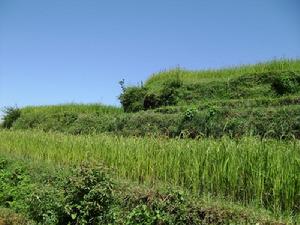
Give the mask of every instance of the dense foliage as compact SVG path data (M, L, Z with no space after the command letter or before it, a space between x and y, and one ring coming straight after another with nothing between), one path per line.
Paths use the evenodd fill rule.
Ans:
M56 131L73 134L79 134L110 133L131 136L129 135L139 136L160 135L170 137L220 137L225 135L235 137L240 137L246 135L258 135L262 137L285 138L300 138L300 113L299 98L293 97L274 101L256 100L242 103L238 101L232 102L217 102L213 104L208 103L195 107L161 108L157 110L142 111L137 113L132 113L113 115L104 114L100 116L94 113L88 114L81 114L69 112L57 113L22 113L21 117L13 124L13 129L39 129L45 131ZM247 103L250 107L245 107ZM244 103L243 107L239 106Z
M30 225L41 224L45 225L66 224L105 224L144 225L201 224L205 225L212 224L257 224L274 225L280 222L264 212L254 213L245 208L231 204L223 206L221 202L216 202L199 198L194 199L188 196L186 192L172 188L160 190L129 186L127 184L115 183L108 172L104 167L85 163L72 169L68 167L57 169L39 164L32 165L29 160L1 156L0 185L1 192L0 201L0 207L7 207L4 209L0 208L0 224L7 225L11 224L18 225ZM15 178L11 182L8 177Z
M0 133L0 225L63 224L128 224L162 225L176 224L300 224L300 218L300 166L300 60L278 60L254 65L215 70L189 71L178 68L156 74L143 85L125 87L124 80L120 82L122 91L119 97L122 107L105 106L100 104L69 104L18 108L9 107L4 110ZM98 165L101 160L106 166Z
M135 112L141 110L146 110L168 105L182 105L197 104L209 100L223 100L253 98L262 97L276 98L276 97L288 94L300 94L300 72L286 71L281 72L272 71L268 72L256 74L246 74L226 80L214 80L201 83L184 84L180 79L170 80L164 83L159 90L154 94L150 88L144 87L131 87L123 89L123 92L120 97L122 105L126 112Z
M120 101L125 112L135 112L143 110L153 109L162 106L171 105L175 105L177 102L179 93L178 89L181 87L182 83L179 79L175 80L171 80L163 84L163 88L158 94L149 92L148 88L143 86L129 87L123 87L122 90L123 91L119 97Z
M2 125L2 127L7 128L11 128L14 122L19 118L21 114L21 110L19 108L15 107L7 107L3 110L4 114Z
M233 140L225 137L219 140L210 139L192 140L161 139L152 137L136 138L100 135L88 136L78 136L28 131L23 132L1 131L0 136L0 149L4 152L16 155L30 155L32 160L43 160L57 164L77 164L83 160L103 160L110 168L114 168L118 178L143 183L164 183L182 187L197 195L208 194L215 196L223 196L229 199L246 204L251 203L277 212L288 211L299 212L300 173L295 172L299 171L300 145L299 141L262 140L257 138L245 137L239 140Z

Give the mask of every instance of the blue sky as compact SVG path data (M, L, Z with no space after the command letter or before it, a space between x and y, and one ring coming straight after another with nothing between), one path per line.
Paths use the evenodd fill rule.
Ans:
M23 106L28 105L54 104L72 102L84 103L99 102L118 105L117 97L121 91L118 82L124 77L126 84L136 84L145 79L154 72L178 66L190 69L216 68L241 64L255 63L276 58L300 58L300 1L296 0L180 0L84 0L25 0L0 0L0 107L11 105Z

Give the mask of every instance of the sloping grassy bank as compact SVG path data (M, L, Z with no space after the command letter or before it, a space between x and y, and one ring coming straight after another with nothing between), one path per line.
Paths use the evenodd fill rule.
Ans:
M233 137L239 137L247 135L255 135L263 137L282 138L300 138L300 105L294 104L275 106L282 103L278 100L273 102L274 105L254 107L246 107L247 104L268 104L261 100L253 100L253 102L244 103L238 102L217 103L212 106L209 102L198 107L175 108L163 108L135 113L102 114L98 115L94 113L80 113L67 111L63 112L39 111L30 113L21 111L21 116L12 124L12 129L16 130L21 129L38 129L44 131L57 131L72 134L92 134L109 133L130 136L149 136L186 137L196 138L197 137L221 137L225 135ZM245 105L240 108L240 104ZM228 104L224 107L222 104Z
M105 114L113 115L117 115L123 112L122 108L117 107L104 105L100 104L81 104L71 103L69 104L54 105L36 106L30 106L22 108L22 113L25 114L41 114L48 113L52 114L68 112L70 113L85 114L93 113L97 115L107 115Z
M89 134L110 133L131 136L145 136L150 135L174 137L220 137L224 136L237 137L252 135L282 139L283 138L300 138L300 60L281 60L250 66L244 66L216 71L199 71L193 75L179 70L177 75L171 70L169 75L161 74L151 78L144 86L126 87L121 82L123 91L119 97L123 108L114 107L95 104L86 105L78 104L71 104L52 106L26 107L19 110L9 110L4 119L5 127L15 129L39 129L45 131L57 131L72 134ZM227 79L214 79L219 76ZM197 82L190 82L197 78ZM204 77L207 82L202 82Z
M243 74L256 74L268 72L273 71L300 71L300 60L298 59L293 60L293 59L288 60L282 59L284 60L275 60L262 63L258 63L253 65L247 65L237 66L229 68L216 69L200 70L189 70L178 68L162 71L158 73L154 73L146 82L145 85L150 88L157 89L169 80L177 77L182 80L185 84L202 83L208 82L214 80L225 80L231 78L237 77Z
M120 97L121 102L125 111L128 112L134 112L156 108L169 105L183 105L200 104L207 101L240 99L267 98L267 99L280 97L293 94L299 96L300 92L300 71L283 71L279 72L270 71L270 72L250 74L240 74L240 76L223 81L216 81L212 80L205 83L197 83L185 84L183 80L175 77L165 82L157 89L152 89L145 86L123 87L123 92Z
M228 138L223 138L219 140L205 139L199 141L149 138L126 138L114 136L78 136L28 131L0 131L0 151L18 156L27 157L37 161L44 161L58 164L77 164L84 160L102 160L110 167L115 169L117 178L125 179L148 184L160 182L181 187L195 194L200 195L208 194L247 204L252 204L278 212L287 212L299 213L300 192L300 141L261 140L251 137L246 137L239 140L232 140Z

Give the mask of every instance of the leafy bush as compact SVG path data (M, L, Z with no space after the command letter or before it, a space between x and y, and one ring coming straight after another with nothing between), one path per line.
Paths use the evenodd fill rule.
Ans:
M184 120L192 120L195 116L197 114L198 110L194 108L190 108L189 110L188 108L184 114Z
M279 95L281 95L293 93L297 92L298 89L300 89L300 76L296 77L297 76L291 76L290 74L284 73L283 75L275 77L271 85L272 89Z
M161 102L160 96L157 96L159 95L152 93L148 93L150 94L146 94L144 98L143 108L146 110L151 109L153 109L161 106L162 100Z
M225 113L212 107L206 110L200 111L199 111L195 109L188 109L184 114L184 116L181 121L178 130L187 137L195 138L198 136L204 136L206 137L211 136L218 137L222 135L222 129L223 121L219 119Z
M100 166L91 167L83 164L79 168L74 171L74 175L68 178L64 185L65 207L64 206L65 212L68 216L67 220L68 224L83 224L81 225L90 224L101 224L110 222L109 211L110 213L111 206L114 201L113 193L112 188L113 187L111 179L107 175L104 168Z
M173 187L168 189L149 189L145 186L131 186L126 183L121 182L117 188L114 184L114 192L112 196L112 184L108 177L107 184L102 177L107 177L105 170L100 166L84 165L70 172L67 166L61 170L45 170L45 163L41 164L37 167L29 167L28 164L36 164L31 161L17 161L7 160L0 157L0 181L1 185L12 180L12 184L16 184L11 192L6 189L5 194L10 193L13 198L18 195L22 197L18 204L27 206L22 209L14 204L9 204L10 209L0 210L0 223L5 225L16 224L24 225L35 224L51 225L60 224L122 224L169 225L174 224L181 225L188 224L193 225L202 224L286 224L274 221L269 217L263 217L255 215L246 208L238 208L224 205L220 202L211 202L193 195L188 195L181 190L177 190ZM236 150L239 157L249 157L249 153L239 155L245 151ZM219 155L224 153L218 143L216 151ZM29 185L21 185L25 176ZM283 182L280 186L285 190L287 186ZM296 216L293 224L300 224ZM246 169L243 173L247 172L248 164L242 170ZM225 149L229 146L222 141ZM245 150L241 142L240 150ZM211 155L214 162L218 159ZM0 202L1 207L5 206L4 202ZM264 149L258 149L257 154ZM30 218L37 223L31 223ZM283 155L292 153L283 152ZM268 156L273 160L272 154ZM297 204L297 198L293 202ZM267 195L268 201L271 196ZM292 194L297 197L296 193ZM284 204L283 200L280 204Z
M4 114L2 126L5 128L11 128L14 122L19 118L21 114L21 110L19 108L15 107L7 107L3 110Z
M178 96L179 92L178 90L182 85L182 81L181 81L178 79L174 80L171 80L167 82L165 82L161 91L160 98L163 105L175 105L178 101Z
M128 213L126 224L130 225L137 224L151 225L162 224L166 225L169 224L176 224L180 225L189 224L198 224L201 222L189 212L188 208L189 208L187 199L185 194L181 191L169 189L168 191L160 192L157 191L144 194L137 196L137 199L134 199L133 206L136 206Z
M0 177L0 205L4 206L4 207L13 209L17 212L25 212L28 206L25 201L26 198L30 193L33 189L34 185L30 180L30 176L26 170L22 165L17 163L13 163L5 159L0 158L1 162Z
M110 131L114 133L125 135L142 136L156 136L160 135L172 137L176 135L178 124L180 120L180 115L176 114L169 115L165 114L155 113L151 111L144 111L132 114L128 114L118 119L113 123L113 127Z
M93 166L86 164L82 164L81 166L72 170L70 174L62 180L56 178L55 183L44 184L44 187L36 188L29 197L27 201L28 207L28 214L33 220L42 224L65 224L76 225L81 224L85 225L94 224L106 224L113 221L110 213L111 207L114 201L111 179L106 174L104 167L100 166Z
M126 225L135 225L137 224L142 225L146 225L163 224L157 221L158 218L156 218L157 216L146 206L148 205L138 205L137 207L132 210L128 216L126 223Z
M144 98L147 93L147 89L146 88L142 86L143 87L126 87L123 91L119 97L121 103L125 112L136 112L144 109Z
M86 114L82 114L77 116L79 117L72 123L67 126L65 126L66 132L73 134L84 134L101 133L108 132L112 123L113 123L114 116L108 115L104 115Z
M34 190L28 197L26 203L28 204L28 208L27 212L30 218L35 221L39 223L44 225L63 224L67 224L66 216L64 212L64 203L63 192L61 189L61 184L56 183L55 185L51 184L46 184L37 186Z
M163 105L173 105L177 104L179 91L177 90L182 86L182 82L178 79L172 80L165 82L161 91L160 90L160 94L150 93L146 87L142 86L129 87L125 87L123 82L121 82L122 92L119 98L123 108L125 112L135 112L143 110L151 109L159 107Z

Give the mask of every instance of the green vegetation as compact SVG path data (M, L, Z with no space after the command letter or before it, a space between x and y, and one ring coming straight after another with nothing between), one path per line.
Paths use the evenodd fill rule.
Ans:
M24 216L16 213L12 210L5 208L0 208L0 225L34 225L34 222L29 220Z
M190 82L190 72L178 70L179 75L174 74L174 70L167 73L173 77L164 81L167 72L156 76L164 82L157 81L157 86L153 87L154 83L149 81L151 85L147 82L145 86L125 87L124 81L120 82L122 90L120 99L123 109L119 108L100 105L79 105L73 104L53 106L27 107L21 109L17 118L8 111L7 117L16 119L10 120L9 126L15 129L39 129L45 131L57 131L72 134L93 134L108 133L129 136L147 136L188 137L192 138L203 137L219 137L223 136L238 137L250 135L273 138L300 138L300 97L300 60L284 60L249 66L213 71L201 71L196 73L199 78L197 82ZM206 74L217 73L209 80L202 81ZM218 74L225 79L215 79Z
M285 59L281 60L275 60L267 62L262 63L258 63L254 65L247 65L239 66L228 68L216 69L212 69L196 71L187 70L179 68L168 70L153 74L146 82L145 85L150 88L156 89L164 83L168 81L177 77L181 80L186 84L202 83L209 82L213 80L226 80L230 78L238 77L244 74L258 74L273 71L279 71L277 72L286 71L300 71L300 60L298 59L295 60L291 59Z
M217 100L244 99L261 97L274 98L289 94L300 94L300 71L284 71L280 72L276 71L270 71L270 72L250 74L246 74L226 80L217 81L213 80L205 83L197 82L199 83L186 84L177 77L174 77L173 80L166 81L161 88L155 91L159 94L154 94L152 89L143 86L139 87L131 87L123 89L123 92L120 97L122 104L126 112L135 112L143 109L146 110L150 108L157 108L164 105L181 105L200 104L206 101ZM150 102L148 96L152 96Z
M46 112L32 113L22 113L19 119L14 122L12 128L16 130L19 129L37 129L45 131L57 131L72 134L96 134L104 133L117 134L127 136L159 136L161 135L169 137L220 137L225 135L233 137L240 137L246 135L255 135L263 137L284 138L300 138L300 107L297 103L299 98L293 97L291 98L282 98L272 101L266 101L265 99L251 100L246 100L244 106L242 101L238 101L216 102L214 107L214 102L201 105L197 107L166 107L153 110L143 111L136 113L121 113L114 115L106 114L98 115L91 113L85 114L81 114L69 112L50 113ZM266 108L264 104L268 105Z
M6 107L3 111L5 115L4 114L2 126L4 128L11 128L14 122L19 118L21 114L21 110L15 107Z
M25 107L20 109L13 107L6 108L0 132L0 224L147 224L300 224L300 60L281 60L219 70L189 71L178 68L158 73L150 78L144 85L127 87L120 81L122 92L119 97L123 108L94 104L68 104L52 106Z
M237 201L247 204L255 204L273 210L274 212L289 211L299 212L300 192L300 175L299 171L300 145L298 141L284 141L266 140L262 141L255 138L247 137L237 141L225 137L219 140L205 139L200 141L186 140L169 140L153 138L128 138L105 136L76 136L27 131L19 132L1 131L0 136L1 140L0 147L3 151L14 155L27 156L34 160L52 162L58 165L63 164L76 164L84 160L103 160L110 168L115 168L118 178L128 179L142 183L166 183L185 188L195 194L210 194L214 196L225 197L233 201Z
M1 193L0 200L0 206L7 208L0 210L0 225L12 224L25 225L42 224L46 225L55 224L143 224L151 225L160 224L170 225L175 224L260 224L271 225L297 222L297 218L286 216L280 219L268 212L250 207L246 208L229 202L217 201L208 197L202 198L194 197L179 189L161 188L149 188L116 181L105 167L92 163L82 163L75 167L59 167L52 164L47 164L43 161L32 163L31 159L18 158L6 155L1 157L0 184Z
M98 115L108 114L111 115L115 115L121 113L122 113L122 109L118 108L119 107L108 106L100 104L78 104L72 103L74 104L67 104L48 106L50 105L42 106L30 106L22 108L22 113L25 114L40 114L47 113L51 114L68 112L71 113L80 113L84 114L91 113Z

